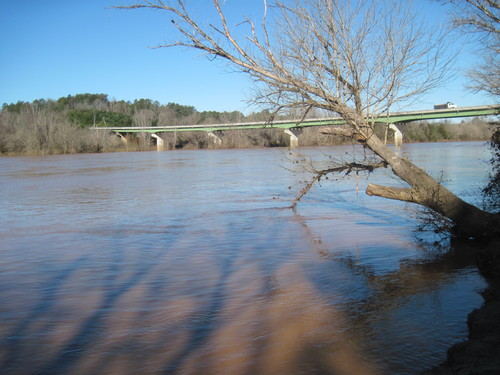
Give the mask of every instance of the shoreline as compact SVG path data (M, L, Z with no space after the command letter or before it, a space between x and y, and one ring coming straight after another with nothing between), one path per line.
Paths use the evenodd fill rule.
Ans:
M429 370L423 372L422 375L450 375L454 374L467 375L489 375L500 374L500 254L498 250L500 246L500 239L495 239L477 253L477 268L488 284L487 288L481 292L484 301L482 306L470 312L467 319L468 335L467 340L453 345L448 349L447 358L443 363Z
M30 152L8 152L4 153L0 152L0 157L40 157L62 155L78 155L95 154L118 153L153 152L169 152L182 151L205 150L219 150L256 149L279 148L291 148L288 146L263 146L245 147L203 147L199 148L191 147L187 147L171 149L166 149L159 151L154 146L146 150L142 150L138 148L131 147L127 148L119 147L115 149L111 149L97 152L48 152L44 153ZM444 143L456 143L479 142L488 142L492 139L469 139L465 140L455 139L446 139L448 140L424 141L409 141L403 144ZM305 147L325 147L342 146L351 143L330 143L332 144L312 145L304 145L296 147L298 149Z

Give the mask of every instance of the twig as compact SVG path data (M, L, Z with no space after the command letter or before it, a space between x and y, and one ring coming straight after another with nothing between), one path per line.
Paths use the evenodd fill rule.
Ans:
M387 163L385 161L381 161L381 162L373 164L362 164L354 162L345 164L337 167L317 171L313 178L307 184L299 193L297 197L294 200L290 208L295 208L297 204L304 195L308 193L312 186L324 176L331 173L337 173L346 171L344 175L347 175L353 171L359 172L360 171L365 171L372 172L374 169L382 167L387 167Z

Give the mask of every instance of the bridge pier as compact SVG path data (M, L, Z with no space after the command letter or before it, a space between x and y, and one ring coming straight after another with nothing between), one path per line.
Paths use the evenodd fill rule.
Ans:
M116 132L115 134L117 134L122 142L123 143L126 145L128 144L128 142L127 138L120 133Z
M387 133L388 129L392 130L394 133L394 145L397 146L401 146L403 143L403 137L402 133L397 127L395 124L387 124L386 128L385 137L385 144L387 144Z
M164 140L161 137L154 133L151 133L151 137L155 138L156 140L157 151L163 151L165 148Z
M209 132L211 131L207 132L208 135L214 142L216 144L219 146L222 145L222 139L224 135L223 131L221 131Z
M291 129L286 129L284 130L285 134L286 134L290 136L290 148L298 147L299 144L298 140L298 136L304 131L300 128L289 128Z

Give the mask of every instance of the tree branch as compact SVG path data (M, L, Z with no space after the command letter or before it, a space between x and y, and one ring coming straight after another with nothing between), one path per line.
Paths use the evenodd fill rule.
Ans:
M346 138L350 138L355 140L360 143L365 143L367 136L351 128L346 128L336 127L330 126L332 127L323 127L319 128L319 132L322 134L334 135Z
M422 203L419 198L415 190L411 188L402 188L390 187L374 184L369 184L366 190L366 194L372 196L376 196L385 198L390 199L397 200L414 203Z
M184 6L189 0L134 0L138 3L127 8L148 8L164 11L173 18L173 24L182 39L166 46L184 46L203 51L211 57L221 57L238 70L248 74L259 89L257 103L270 105L276 108L317 108L339 114L352 131L328 130L328 134L338 134L356 139L389 164L395 174L415 189L411 195L409 191L386 190L384 194L412 201L417 198L413 193L418 190L420 202L454 221L465 236L482 235L484 212L460 199L442 186L429 175L408 160L400 157L387 147L373 132L373 123L366 119L388 111L397 103L415 99L449 78L449 67L455 56L453 43L449 43L445 29L426 23L409 5L410 1L387 0L381 1L303 0L273 0L269 6L264 0L265 16L261 26L257 31L250 19L251 32L235 33L224 13L224 1L211 0L218 17L207 26ZM304 195L314 183L327 173L367 170L365 166L346 165L318 172L300 196ZM485 0L495 5L494 0ZM373 192L381 191L371 187Z
M366 164L356 163L358 162L347 163L343 165L318 171L316 171L314 176L300 192L298 196L294 200L292 203L291 208L295 208L297 204L303 196L307 194L314 184L320 180L324 176L328 174L335 173L345 172L345 176L353 172L357 173L363 171L371 172L376 169L383 167L387 167L387 164L384 160L378 163Z

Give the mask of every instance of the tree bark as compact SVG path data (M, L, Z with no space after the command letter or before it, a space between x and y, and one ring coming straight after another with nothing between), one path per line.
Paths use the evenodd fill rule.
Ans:
M462 237L482 239L498 234L500 225L499 215L488 213L468 203L456 196L421 169L406 159L401 158L385 146L377 136L373 134L366 139L366 145L381 158L386 161L396 175L409 184L412 188L397 188L371 184L368 185L366 192L369 195L415 203L426 206L453 221L455 225L456 233Z
M457 232L466 237L484 237L494 227L498 233L498 216L487 213L465 202L446 189L425 172L407 160L398 157L374 134L372 125L366 118L373 118L385 113L396 104L417 97L442 84L456 53L449 46L448 31L439 27L421 27L418 16L407 3L394 0L389 2L348 2L337 0L313 0L305 2L300 0L274 1L270 7L264 0L264 18L259 29L249 18L240 23L248 26L246 34L235 34L224 13L220 0L211 0L218 17L215 23L197 22L188 11L183 0L172 2L138 0L137 4L123 7L128 9L149 8L167 12L182 39L158 47L186 47L201 51L214 58L222 58L238 70L249 75L259 86L253 102L281 109L316 108L339 114L352 129L344 134L363 144L388 163L395 174L410 185L411 190L398 190L369 187L366 193L423 204L456 223ZM267 18L274 21L268 29Z

